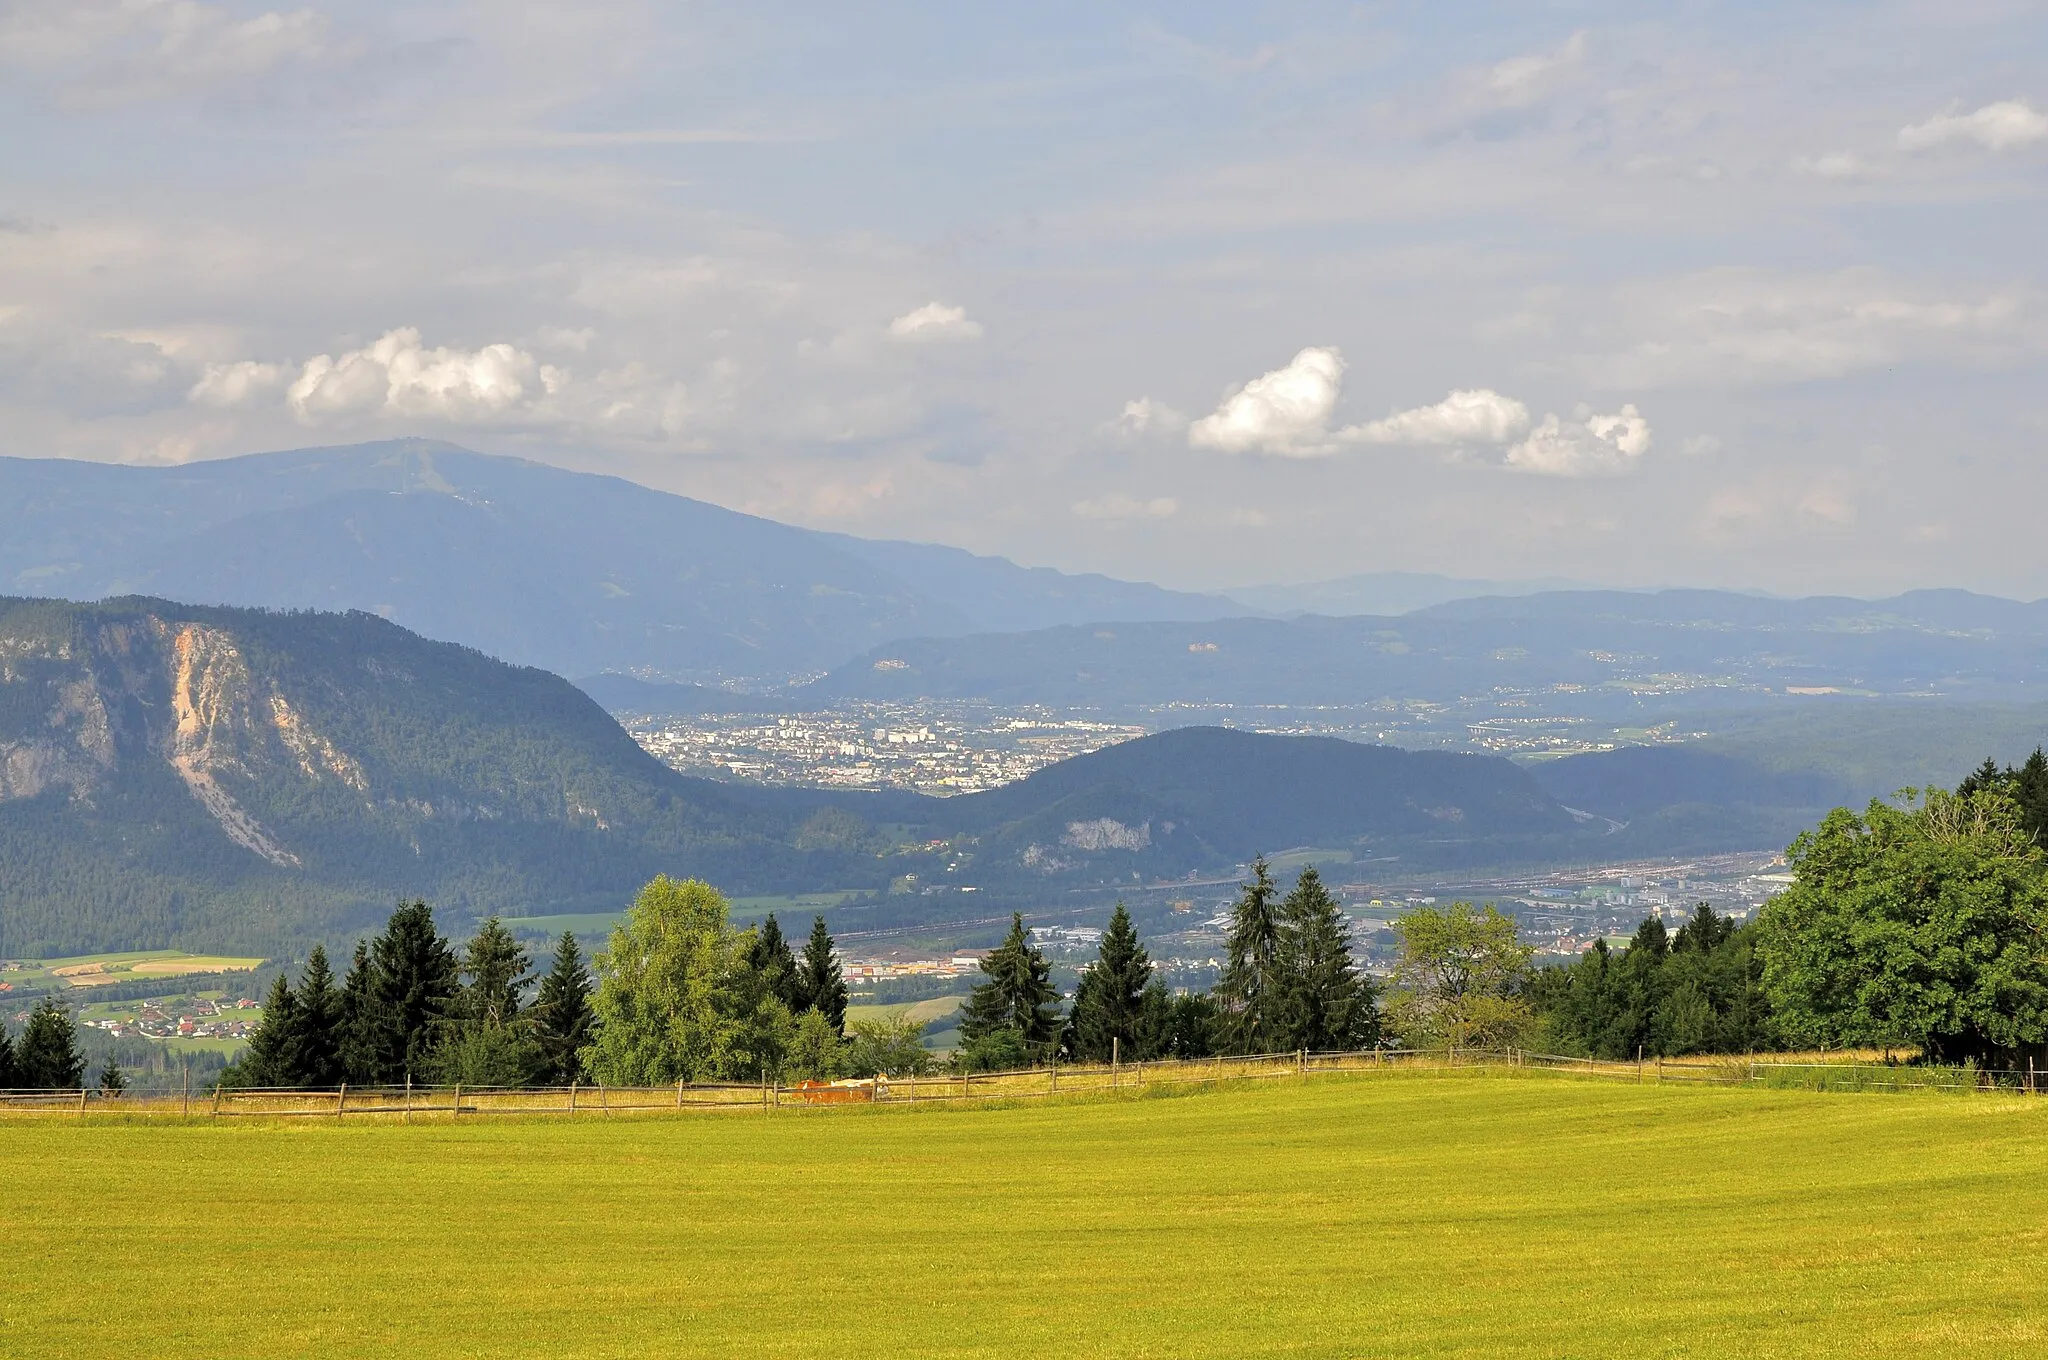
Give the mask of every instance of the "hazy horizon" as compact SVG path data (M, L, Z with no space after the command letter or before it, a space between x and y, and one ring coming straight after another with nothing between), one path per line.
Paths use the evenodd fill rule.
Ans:
M0 2L0 106L13 128L0 159L0 454L159 463L413 434L609 474L792 523L1208 592L1388 572L1868 596L1947 586L2028 600L2048 594L2048 561L2027 552L2048 430L2038 222L2048 160L2048 90L2038 9L2003 3L1719 7L1654 14L1611 2L1369 11L1346 5L800 10L593 3L566 10L353 0L308 5Z

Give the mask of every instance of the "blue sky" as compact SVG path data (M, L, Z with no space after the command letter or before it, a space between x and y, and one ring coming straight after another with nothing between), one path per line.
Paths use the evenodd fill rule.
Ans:
M1873 593L1929 584L2048 596L2048 556L2032 551L2048 433L2042 231L2048 152L2048 7L2040 4L961 6L352 3L287 7L171 0L0 1L0 453L161 462L414 433L610 473L792 521L878 536L936 539L1037 563L1208 587L1392 569Z

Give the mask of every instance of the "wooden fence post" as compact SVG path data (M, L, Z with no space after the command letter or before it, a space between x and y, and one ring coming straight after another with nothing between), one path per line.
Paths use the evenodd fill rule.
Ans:
M86 1113L86 1104L88 1095L88 1091L81 1078L81 1088L79 1094L79 1100L77 1112L81 1117Z
M1117 1089L1120 1084L1120 1039L1117 1035L1112 1037L1112 1089Z
M600 1094L601 1112L603 1116L609 1118L608 1087L606 1083L600 1082Z
M342 1082L337 1094L336 1118L341 1118L344 1114L347 1089L347 1082Z
M212 1117L215 1118L219 1117L221 1096L221 1084L217 1082L213 1096L212 1109Z
M1306 1069L1306 1052L1305 1048L1297 1049L1297 1074L1305 1077Z
M568 1112L573 1115L577 1108L577 1095L580 1078L572 1078L572 1083L569 1094L569 1101Z
M409 1125L412 1108L412 1082L409 1070L406 1076L406 1082L404 1090L404 1107L403 1122Z
M181 1110L181 1116L189 1118L189 1110L191 1087L189 1054L184 1057L183 1088L183 1096Z
M680 1078L677 1083L676 1100L676 1108L680 1109L683 1108L684 1093L684 1081Z
M459 1082L454 1085L451 1112L451 1118L459 1118L461 1111L461 1100L462 1086Z

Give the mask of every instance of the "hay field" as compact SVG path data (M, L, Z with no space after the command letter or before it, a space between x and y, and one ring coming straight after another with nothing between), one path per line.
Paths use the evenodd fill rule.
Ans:
M713 1118L382 1124L14 1119L0 1123L0 1176L8 1186L8 1288L0 1291L0 1354L426 1356L875 1355L2007 1356L2048 1351L2048 1100L1999 1095L1852 1095L1611 1082L1479 1071L1324 1077L1013 1107L906 1107Z

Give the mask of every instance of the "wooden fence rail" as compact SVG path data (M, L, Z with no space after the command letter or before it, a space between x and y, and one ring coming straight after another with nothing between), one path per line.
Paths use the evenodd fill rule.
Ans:
M1518 1050L1376 1050L1330 1053L1298 1052L1044 1067L989 1073L936 1073L829 1083L679 1083L667 1086L474 1087L468 1085L215 1090L203 1092L0 1091L0 1115L83 1116L106 1114L203 1118L373 1118L396 1121L504 1116L637 1117L664 1114L773 1114L783 1110L851 1105L1007 1101L1095 1093L1140 1092L1149 1088L1346 1074L1451 1072L1461 1070L1536 1071L1606 1080L1754 1085L1819 1090L2000 1090L2039 1094L2042 1087L2032 1070L1985 1070L1772 1061L1766 1058L1715 1056L1617 1061Z

